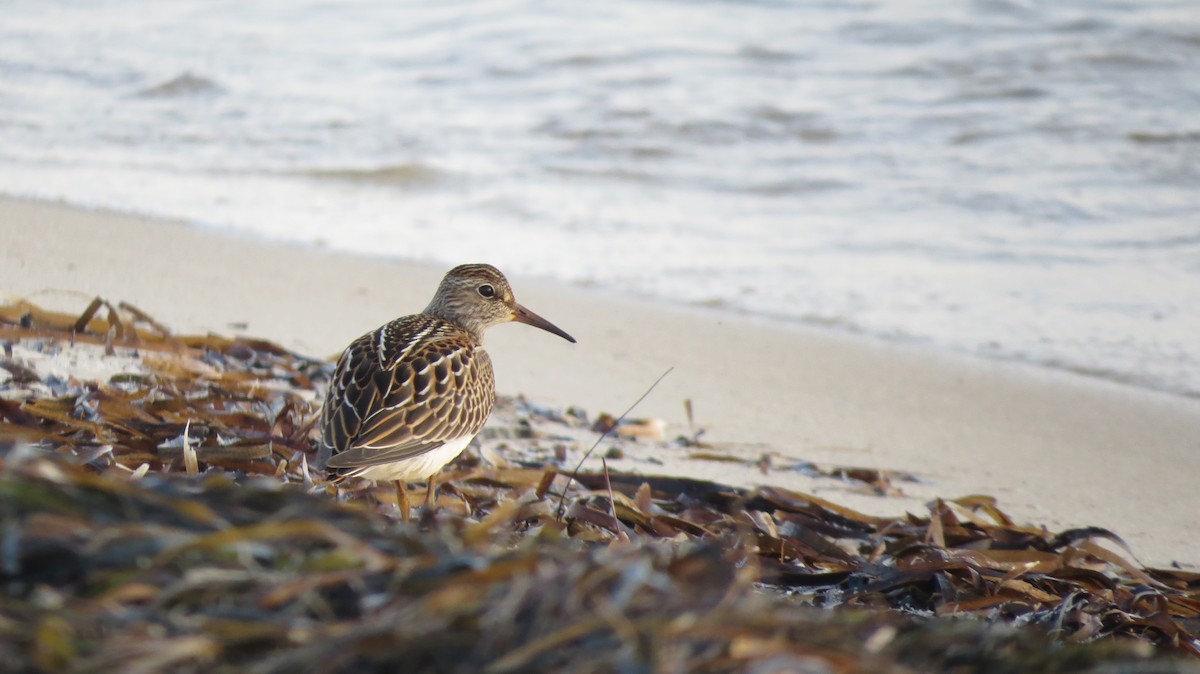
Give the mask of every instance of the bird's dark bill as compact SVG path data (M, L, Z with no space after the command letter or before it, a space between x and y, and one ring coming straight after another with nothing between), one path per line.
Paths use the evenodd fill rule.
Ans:
M577 342L573 337L550 322L533 312L518 304L513 321L519 322L539 328L559 336L572 343Z

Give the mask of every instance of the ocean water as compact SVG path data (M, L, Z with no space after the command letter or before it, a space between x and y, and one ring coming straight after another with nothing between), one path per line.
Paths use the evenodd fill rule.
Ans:
M488 260L509 271L929 345L938 348L1065 368L1183 395L1200 396L1200 4L1196 0L610 1L599 3L475 0L428 2L9 0L0 9L0 192L165 216L265 237L443 264Z

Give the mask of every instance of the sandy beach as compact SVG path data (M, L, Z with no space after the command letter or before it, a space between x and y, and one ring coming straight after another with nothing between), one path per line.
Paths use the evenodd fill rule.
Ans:
M767 476L729 464L683 460L680 449L654 449L664 466L630 461L628 467L649 472L677 472L746 484L765 481L802 490L825 490L824 497L874 514L919 510L928 497L991 494L1014 519L1055 528L1093 525L1109 528L1124 538L1142 563L1200 565L1200 489L1200 402L1071 374L1018 364L993 362L703 309L678 307L614 296L601 290L560 286L505 268L521 302L576 336L577 346L520 326L503 326L488 334L500 391L552 406L579 405L591 413L623 411L666 369L675 368L634 414L665 419L672 435L686 430L683 400L691 399L705 438L724 451L757 456L769 450L796 461L908 471L926 480L901 484L906 497L875 497L774 470ZM0 199L0 294L77 312L95 295L130 302L178 332L245 334L271 339L303 353L332 357L352 338L396 316L421 310L445 270L410 262L349 256L315 249L283 246L175 223L8 198Z

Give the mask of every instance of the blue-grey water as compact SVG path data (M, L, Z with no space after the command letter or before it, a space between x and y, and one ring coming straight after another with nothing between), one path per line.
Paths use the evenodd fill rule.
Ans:
M1200 3L1195 0L1006 0L759 2L612 0L592 3L483 0L436 2L9 0L0 5L0 192L112 207L333 248L445 263L486 260L514 273L543 275L677 302L705 304L973 353L1072 369L1179 394L1200 395Z

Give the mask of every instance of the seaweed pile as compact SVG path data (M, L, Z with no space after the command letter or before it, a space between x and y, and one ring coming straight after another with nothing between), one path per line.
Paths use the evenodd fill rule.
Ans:
M748 490L696 480L601 472L572 475L554 463L488 466L469 452L450 468L437 516L420 527L396 522L367 490L340 490L308 471L311 420L328 365L259 340L176 336L135 308L97 300L78 318L23 304L0 307L0 338L6 346L0 381L0 640L7 671L400 671L1025 672L1140 671L1199 673L1200 573L1144 568L1113 551L1121 539L1099 528L1053 532L1015 524L986 496L934 501L926 514L874 518L806 494L770 487ZM91 348L110 358L136 353L139 366L100 383L43 375L19 353ZM554 423L587 423L558 415Z
M202 454L205 466L249 473L299 476L297 464L309 448L305 423L311 414L318 381L328 377L328 366L317 360L295 355L268 341L215 336L177 336L133 306L95 299L79 317L46 311L26 302L0 307L0 337L5 343L5 358L0 366L11 374L5 391L0 391L1 437L63 449L96 466L169 472L182 466L196 473L193 458ZM13 358L14 343L45 356L86 348L113 358L119 352L135 355L141 366L138 371L118 373L105 384L59 376L40 377L37 372ZM104 308L107 318L96 316Z

